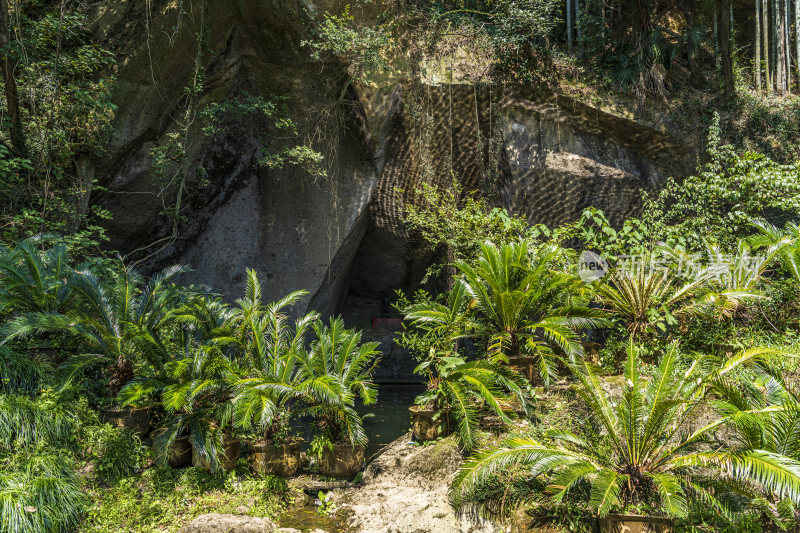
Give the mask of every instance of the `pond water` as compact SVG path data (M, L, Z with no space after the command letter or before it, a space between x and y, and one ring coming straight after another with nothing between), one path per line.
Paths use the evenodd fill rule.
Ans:
M297 529L302 531L306 531L320 529L329 533L341 533L348 530L345 518L335 514L328 516L318 514L316 506L311 505L297 509L289 510L283 513L278 519L278 526L283 527Z
M359 413L366 416L364 422L364 428L369 440L365 452L365 457L368 461L384 447L409 431L411 427L410 415L408 410L414 403L416 396L425 391L424 384L410 383L397 384L390 383L388 384L378 384L378 395L376 403L368 406L358 404L356 408ZM307 449L317 430L312 419L308 417L303 417L297 422L296 431L306 440L303 449Z
M380 450L410 430L410 416L408 408L412 406L417 395L425 391L424 384L379 384L377 403L369 406L359 406L358 410L362 414L369 414L365 420L365 430L369 439L365 454L367 461Z
M377 403L369 406L357 406L359 413L368 415L365 419L365 431L369 439L365 454L367 462L383 448L410 430L410 416L407 408L413 405L417 395L425 391L424 384L379 384ZM348 530L346 517L335 512L329 516L322 516L317 512L317 508L313 503L304 507L288 510L279 517L278 524L282 527L289 527L305 531L317 528L333 533L344 533ZM307 438L311 438L310 431Z

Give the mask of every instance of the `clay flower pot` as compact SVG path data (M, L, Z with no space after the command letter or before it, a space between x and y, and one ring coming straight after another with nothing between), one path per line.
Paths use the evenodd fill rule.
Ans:
M601 533L672 533L673 529L673 521L669 518L649 516L633 515L613 515L598 518L599 528Z
M224 437L223 440L223 453L220 459L220 464L224 470L231 470L235 468L240 457L241 443L240 439ZM207 470L211 469L210 465L206 457L201 457L199 453L194 449L192 450L191 461L193 466L203 468Z
M167 462L170 467L174 468L178 468L190 465L192 461L192 448L190 436L181 436L176 438L169 448L167 455ZM154 443L162 435L168 430L165 428L159 428L150 433L150 437Z
M333 446L333 449L325 449L319 462L319 470L322 475L343 479L351 479L362 469L364 462L365 447L360 445L338 444Z
M532 357L509 357L509 367L514 371L520 374L532 384L536 384L541 381L538 375L538 366L536 363L536 359Z
M594 364L600 364L600 353L599 353L603 346L599 343L593 342L580 342L584 350L584 358L588 361Z
M710 353L718 356L722 356L729 357L741 350L741 348L739 345L731 343L715 342L710 345L708 349Z
M250 456L251 465L254 472L261 475L274 475L282 477L290 477L295 475L300 465L300 447L304 439L300 438L288 440L281 445L277 446L270 443L258 443L253 446L253 452Z
M150 429L150 407L145 408L130 408L120 409L108 408L103 410L102 420L114 426L130 430L136 433L141 437L145 437L148 433Z
M444 436L448 433L449 426L447 414L424 406L413 406L409 408L412 420L412 431L414 439L418 441L428 441L435 440Z

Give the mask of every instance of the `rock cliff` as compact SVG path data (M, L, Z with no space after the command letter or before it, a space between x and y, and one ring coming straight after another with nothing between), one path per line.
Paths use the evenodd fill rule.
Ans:
M675 139L624 117L530 87L426 84L395 79L382 88L385 105L375 106L369 89L349 85L346 67L332 57L317 63L303 45L305 11L343 8L334 1L267 0L155 2L131 0L100 3L95 18L96 33L118 53L120 66L114 134L106 155L95 163L94 174L104 189L92 199L115 214L107 229L113 245L151 269L177 261L193 266L192 281L202 282L235 296L248 266L257 269L270 299L300 288L310 291L301 306L330 314L347 308L348 296L375 307L393 289L414 287L430 258L403 225L403 204L414 199L414 189L423 182L445 184L455 175L468 189L534 221L555 224L574 219L589 204L603 209L617 222L638 211L642 189L655 189L667 176L683 176L694 167L694 156ZM268 169L255 164L261 155L257 137L263 125L244 119L207 138L194 129L187 141L185 186L178 221L164 210L173 204L179 187L153 179L150 151L178 133L198 57L203 75L200 104L219 103L244 92L265 97L283 96L303 138L324 155L327 177L317 178L299 168Z

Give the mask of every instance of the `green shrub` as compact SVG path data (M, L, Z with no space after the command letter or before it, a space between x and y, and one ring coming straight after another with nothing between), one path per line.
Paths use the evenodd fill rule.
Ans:
M73 440L78 422L77 417L60 409L56 401L45 396L35 399L17 395L0 395L0 449L12 449L16 446L29 447L44 443L53 445L66 443Z
M138 436L129 430L117 428L107 424L95 427L87 428L87 434L89 442L87 453L93 463L97 477L104 480L115 480L130 474L140 467L144 458L145 450Z
M11 394L16 393L33 394L39 389L40 385L46 374L46 367L31 357L20 354L5 346L0 346L0 394Z
M167 467L157 466L146 470L139 476L133 476L119 480L110 488L97 487L92 495L94 504L87 514L80 531L103 533L111 531L151 531L174 532L198 515L208 513L243 513L242 508L247 508L246 515L274 518L285 508L287 488L285 480L271 476L256 478L230 471L225 477L215 476L203 469L194 467L178 470Z
M57 533L74 531L88 502L87 497L80 489L77 477L65 455L57 452L51 453L12 456L0 465L0 533L36 533L40 532Z

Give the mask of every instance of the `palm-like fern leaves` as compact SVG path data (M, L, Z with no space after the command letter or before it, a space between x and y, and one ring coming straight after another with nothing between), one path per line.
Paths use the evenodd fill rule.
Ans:
M70 311L75 303L75 297L67 283L71 270L65 245L57 245L45 251L38 250L36 240L28 239L18 243L12 250L0 246L0 311L9 307L20 313L38 312L43 313L57 313Z
M517 373L496 361L482 360L466 362L462 357L445 356L436 361L437 376L434 382L435 386L419 398L418 402L429 403L442 410L457 423L457 432L461 446L467 450L473 449L477 441L476 437L481 410L486 409L508 422L511 403L514 399L522 409L526 409L529 401L525 380Z
M673 268L665 267L653 267L654 258L650 256L643 256L640 261L622 268L615 269L602 279L597 289L597 296L613 315L623 320L632 336L647 332L654 326L664 329L669 325L675 324L680 317L690 313L697 298L704 293L704 288L711 275L705 270L698 273L688 281L684 281Z
M353 407L357 398L366 405L376 402L377 390L372 380L372 374L377 364L378 344L373 342L361 343L361 333L345 328L342 318L332 318L327 326L318 318L312 325L315 336L308 349L299 351L297 357L299 367L298 388L306 397L310 413L317 417L331 441L347 440L352 444L363 444L366 440L362 420Z
M590 504L603 516L614 508L624 510L629 503L646 500L669 516L685 516L687 511L687 494L702 491L704 473L713 469L725 482L750 484L785 496L796 502L800 501L800 462L769 450L754 448L735 450L711 446L714 431L722 422L718 421L691 432L690 425L709 391L737 369L762 358L765 352L757 350L742 353L721 364L708 357L685 372L676 369L676 349L670 349L663 357L654 375L648 378L640 374L637 351L631 346L628 352L621 398L614 400L588 363L574 370L580 384L575 390L597 425L589 425L591 434L583 435L563 430L550 431L543 442L527 439L514 439L499 448L480 451L466 463L451 487L451 497L457 506L480 506L478 496L481 485L508 468L522 469L530 478L547 475L554 500L558 501L580 480L591 482ZM719 506L711 493L704 493L703 498Z
M133 361L145 363L157 368L170 358L161 335L175 317L174 312L181 303L186 294L170 282L174 276L186 271L185 267L175 266L158 273L145 284L143 277L132 269L125 269L117 279L101 282L92 271L72 271L66 281L65 287L75 299L76 307L68 312L32 312L21 315L5 324L3 342L36 332L63 331L77 335L84 344L85 352L74 356L63 366L67 373L66 385L83 368L89 365L111 362L119 372ZM118 381L112 392L116 393L131 377L115 376Z
M791 274L796 280L800 281L800 226L791 222L781 229L765 221L757 221L753 223L760 231L760 235L755 236L750 239L750 243L756 247L765 248L770 255L773 250L783 265Z
M545 363L555 347L573 360L582 355L577 329L600 327L606 325L599 311L588 308L588 288L576 275L552 269L552 264L558 259L558 247L544 247L532 254L524 241L497 247L489 243L482 245L480 255L473 265L462 262L457 264L463 278L466 292L473 300L469 306L475 310L472 320L479 335L486 339L490 353L509 355L531 355L542 358ZM543 377L547 380L549 373L546 369L553 363L543 365Z
M238 427L250 427L255 423L266 433L277 422L288 424L290 401L300 397L302 388L298 370L297 354L302 350L305 337L312 320L316 319L316 313L310 313L300 319L291 327L285 308L298 302L306 293L302 291L293 292L280 300L264 306L261 299L261 288L255 271L248 270L248 279L244 298L237 302L238 306L231 319L243 360L244 373L235 385L236 395L233 401L235 422Z

